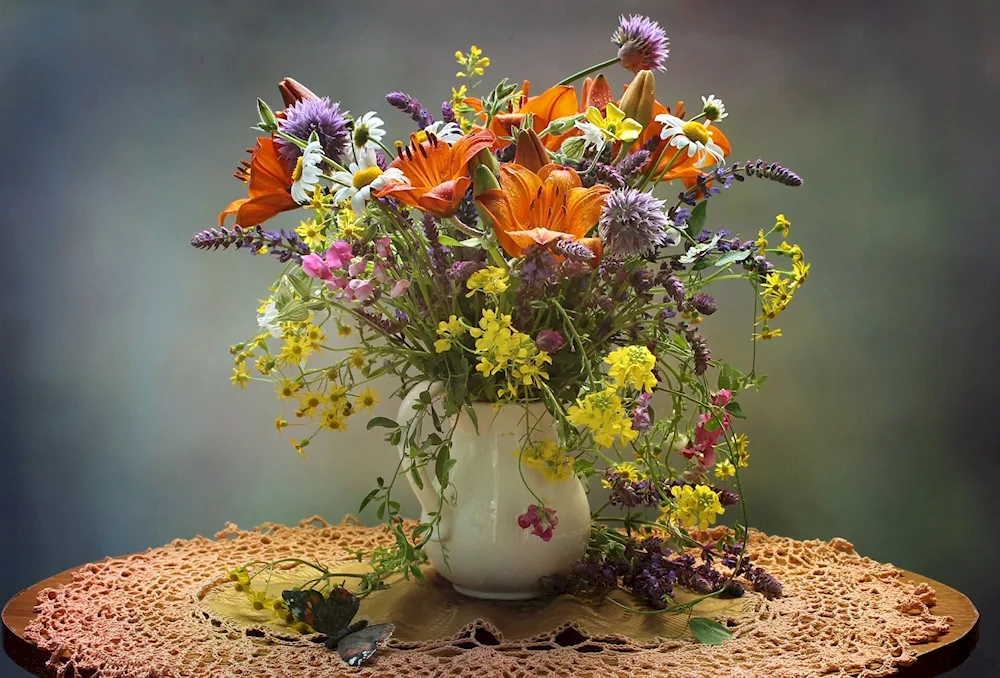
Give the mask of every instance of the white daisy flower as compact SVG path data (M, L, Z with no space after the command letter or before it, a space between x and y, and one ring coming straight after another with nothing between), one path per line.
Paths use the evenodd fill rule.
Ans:
M322 173L320 169L323 159L323 150L319 141L315 140L308 143L297 161L292 177L291 195L296 202L300 204L311 202L311 197L318 183Z
M393 183L409 183L407 177L397 168L390 168L383 172L378 166L374 149L368 148L358 154L358 161L350 163L347 171L336 172L332 176L332 181L340 187L334 195L335 202L341 202L350 199L352 210L359 215L364 211L366 203L372 199L372 191Z
M356 157L360 156L366 148L376 148L386 134L383 128L384 122L374 111L369 111L354 122L354 128L352 136L352 142L355 152Z
M720 235L716 234L713 239L707 242L694 245L688 249L684 255L679 258L679 262L683 264L691 264L698 260L705 253L714 249L720 240Z
M707 97L702 96L703 106L703 112L709 123L720 120L728 117L723 101L711 94Z
M679 149L687 149L688 158L697 155L696 167L702 167L710 158L712 163L724 162L724 153L721 147L712 141L713 131L696 120L686 121L669 114L662 114L655 117L655 120L663 124L661 138L670 140L669 144Z
M267 331L274 338L282 338L282 330L277 319L279 314L274 301L269 301L265 306L263 315L257 315L257 321L260 328Z
M603 131L593 123L585 121L577 121L575 127L583 132L584 148L597 147L602 146L605 141L605 136Z
M427 134L434 134L439 140L451 145L458 141L463 135L461 128L457 123L451 122L437 121L424 128L425 138Z

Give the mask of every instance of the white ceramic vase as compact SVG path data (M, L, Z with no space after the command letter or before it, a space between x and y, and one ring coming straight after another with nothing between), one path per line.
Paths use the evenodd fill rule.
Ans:
M424 548L435 570L451 582L459 593L478 598L517 600L540 596L539 580L544 576L564 572L585 553L590 531L590 510L584 487L576 476L560 481L547 481L541 472L519 464L519 452L530 434L530 442L556 441L555 422L542 402L523 404L474 403L478 424L478 433L467 413L457 418L449 456L456 462L449 476L457 502L442 504L440 525ZM558 522L549 542L518 526L518 517L537 502L525 483L542 499L546 508L555 509ZM439 486L430 469L422 468L422 489L406 474L421 505L424 520L439 507ZM414 387L401 403L398 422L403 424L418 414L413 408L425 390L436 400L443 392L443 384L423 382ZM405 441L400 447L400 454L406 454Z

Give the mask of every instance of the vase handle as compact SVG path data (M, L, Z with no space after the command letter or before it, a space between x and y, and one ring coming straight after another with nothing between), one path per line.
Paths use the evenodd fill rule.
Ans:
M445 391L445 383L438 381L424 381L415 385L406 395L403 399L398 414L397 421L402 427L412 420L418 434L418 440L423 413L414 411L414 407L420 400L421 393L428 392L432 401L440 397ZM438 509L439 487L436 477L429 473L426 464L416 469L424 487L419 487L409 472L406 476L425 514ZM408 436L402 439L397 447L401 457L408 456Z

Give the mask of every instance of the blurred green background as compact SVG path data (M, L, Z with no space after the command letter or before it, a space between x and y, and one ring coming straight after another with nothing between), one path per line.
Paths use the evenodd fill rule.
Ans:
M986 615L977 654L953 675L996 675L1000 670L995 645L998 612L996 517L998 288L997 175L1000 90L1000 5L994 2L528 2L480 3L46 2L0 1L0 115L3 121L0 210L3 239L3 450L0 460L0 598L72 565L216 531L228 520L248 527L264 521L292 522L318 512L332 521L354 511L376 475L392 472L394 452L358 422L345 435L318 438L304 461L272 429L279 405L268 387L233 390L228 346L255 330L254 309L280 264L240 252L201 253L186 244L192 232L213 225L219 209L244 191L230 174L254 138L255 96L279 104L276 81L289 74L358 114L376 109L388 123L390 140L410 133L411 122L383 102L385 92L402 88L433 108L451 94L455 50L476 43L493 61L486 80L531 78L537 90L614 53L609 38L620 12L646 13L664 24L673 44L667 72L656 76L659 100L696 102L711 92L723 98L731 115L723 124L737 159L778 160L806 178L799 190L754 180L735 187L710 204L710 225L750 236L783 211L813 267L809 282L780 323L786 337L759 347L758 366L771 376L762 394L743 398L753 462L744 477L750 522L761 530L801 538L846 537L864 554L926 574L967 592ZM721 296L724 310L702 326L715 355L748 365L747 296L741 287ZM616 67L607 72L617 92L629 74ZM12 664L0 658L0 675L17 675ZM384 401L377 414L394 415L396 405Z

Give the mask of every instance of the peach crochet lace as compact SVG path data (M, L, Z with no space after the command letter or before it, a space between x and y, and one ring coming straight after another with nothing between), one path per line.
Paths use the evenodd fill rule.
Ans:
M297 678L317 676L461 676L486 677L610 676L626 678L657 675L684 678L731 676L782 678L833 674L882 677L915 660L912 645L932 640L948 630L950 618L931 615L934 593L927 585L906 583L897 568L858 555L847 540L799 541L752 532L749 551L755 562L779 578L785 596L771 601L754 594L713 615L730 627L734 637L720 646L698 645L686 636L658 637L629 631L648 627L647 616L625 614L607 625L574 602L544 604L532 614L516 604L475 603L477 617L446 636L417 638L422 630L444 628L440 620L457 610L428 609L431 598L407 598L396 607L407 619L374 619L397 622L397 635L365 668L349 669L336 654L324 648L317 635L297 635L268 624L251 624L219 613L212 596L229 586L225 572L245 562L294 556L315 559L329 566L352 561L347 549L367 549L392 542L381 528L364 528L349 520L335 526L313 517L294 528L268 523L246 532L229 523L213 540L197 536L125 558L110 558L81 568L67 586L41 592L37 616L26 629L26 638L52 655L48 666L61 675L92 671L106 678L169 676L211 677Z

